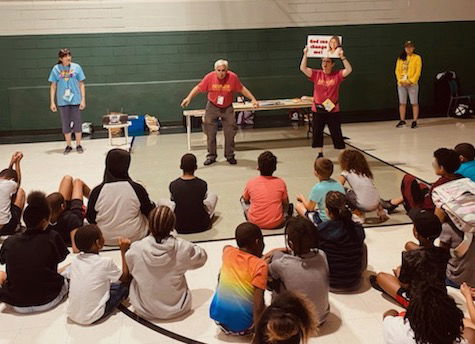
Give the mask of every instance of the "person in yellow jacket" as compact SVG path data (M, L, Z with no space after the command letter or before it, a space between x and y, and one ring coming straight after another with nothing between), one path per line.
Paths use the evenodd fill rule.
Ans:
M400 120L395 127L400 128L406 124L405 120L407 99L409 97L413 112L413 120L410 128L416 128L419 114L418 93L419 90L418 81L420 77L422 69L422 60L420 55L414 53L415 49L415 45L411 40L404 43L404 49L398 58L396 64L395 72L397 80L399 101L399 108Z

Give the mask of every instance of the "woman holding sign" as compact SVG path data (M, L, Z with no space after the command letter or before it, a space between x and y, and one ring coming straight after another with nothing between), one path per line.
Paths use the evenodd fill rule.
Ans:
M307 59L308 45L303 50L303 55L300 66L300 70L314 83L314 90L313 95L314 103L312 107L313 116L312 125L312 146L319 149L318 157L323 157L323 132L326 124L328 124L333 143L335 149L345 149L345 145L341 129L341 125L339 101L339 88L342 81L352 72L352 68L341 48L339 56L344 65L344 69L333 71L335 63L331 58L326 57L322 58L321 63L322 69L312 69L307 66Z

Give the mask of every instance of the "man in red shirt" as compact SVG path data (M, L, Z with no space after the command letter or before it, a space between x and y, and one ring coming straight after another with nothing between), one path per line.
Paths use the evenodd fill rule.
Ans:
M182 100L181 107L187 107L194 96L201 92L208 92L208 99L204 121L204 130L207 137L207 142L208 154L204 165L209 165L215 162L217 157L216 144L216 136L218 129L218 118L221 118L225 139L225 156L228 162L233 165L237 163L234 154L234 139L237 129L233 106L232 107L234 93L241 93L252 101L254 106L258 106L257 100L253 95L240 81L238 76L228 69L228 61L224 60L219 60L215 62L214 71L207 74L190 92L187 97Z
M323 131L327 123L328 125L333 143L335 149L344 149L345 145L341 129L341 123L339 101L339 87L341 82L352 72L352 68L349 62L346 58L342 49L340 49L339 56L344 65L344 69L333 71L334 61L330 58L322 58L321 65L323 69L312 69L307 66L307 55L308 47L303 48L303 55L300 66L300 70L314 83L314 89L313 93L314 103L312 107L313 114L312 129L312 146L319 149L318 158L323 157Z

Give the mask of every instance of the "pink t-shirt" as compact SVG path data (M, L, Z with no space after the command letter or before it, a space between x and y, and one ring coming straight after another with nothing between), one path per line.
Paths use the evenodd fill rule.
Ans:
M270 176L258 176L248 181L243 194L243 198L250 201L250 206L248 214L248 220L263 229L270 229L275 228L282 224L284 219L283 208L282 203L288 199L288 195L285 182L281 178Z
M313 93L314 103L312 106L312 111L317 112L315 104L322 104L326 99L330 99L336 106L331 112L340 112L339 102L338 104L339 96L339 87L341 83L344 79L343 77L342 70L331 72L330 74L326 74L320 69L312 69L312 74L309 79L314 82L314 91Z
M228 71L224 79L219 79L214 71L207 74L198 85L199 91L202 92L208 92L208 100L216 106L221 108L225 108L232 105L234 92L241 92L243 87L238 77L234 72Z

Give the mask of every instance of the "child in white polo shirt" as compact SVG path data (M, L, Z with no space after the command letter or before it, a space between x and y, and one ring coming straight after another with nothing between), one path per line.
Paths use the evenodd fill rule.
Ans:
M122 259L122 272L110 258L99 255L99 251L104 245L104 239L98 225L87 225L78 229L74 237L77 248L82 252L75 257L71 264L70 279L69 301L67 311L68 317L75 322L84 325L91 324L108 315L128 296L128 288L129 272L124 257L126 252L130 246L130 240L120 238L119 242Z

